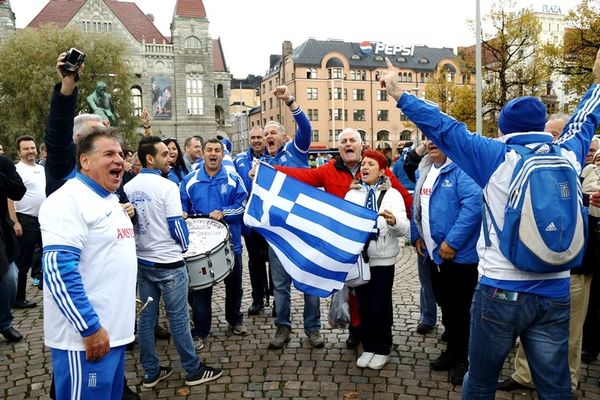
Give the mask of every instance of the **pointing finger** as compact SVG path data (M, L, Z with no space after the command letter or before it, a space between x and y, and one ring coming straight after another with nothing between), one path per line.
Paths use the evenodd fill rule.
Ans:
M388 57L385 57L386 64L388 68L388 69L393 70L394 66L393 65L389 59Z

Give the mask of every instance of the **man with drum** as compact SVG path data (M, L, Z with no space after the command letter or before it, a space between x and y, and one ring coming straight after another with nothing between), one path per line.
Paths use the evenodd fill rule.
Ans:
M145 372L142 382L143 387L152 388L172 374L172 367L159 366L159 360L155 352L155 343L154 328L156 324L159 301L162 294L174 342L186 375L185 382L189 387L220 378L223 370L210 367L201 362L196 352L189 328L189 316L186 302L189 279L182 253L188 249L188 229L184 220L177 185L172 181L162 178L161 174L169 171L168 148L159 137L152 136L141 139L138 149L138 156L142 166L140 173L124 186L125 191L136 210L138 218L134 227L138 262L138 285L140 298L148 305L141 313L138 325L138 336L140 347L140 359Z
M225 305L225 316L230 328L235 335L247 335L247 329L243 322L243 315L240 311L243 291L242 286L242 258L241 229L242 219L247 198L247 193L243 182L237 173L231 173L222 167L224 155L224 145L217 139L211 139L203 144L204 163L192 173L186 176L180 184L180 191L181 201L184 213L190 216L207 216L215 220L223 221L228 224L233 245L234 261L233 269L225 279L226 294ZM191 291L192 316L194 327L192 331L195 340L204 342L210 332L212 316L212 287Z

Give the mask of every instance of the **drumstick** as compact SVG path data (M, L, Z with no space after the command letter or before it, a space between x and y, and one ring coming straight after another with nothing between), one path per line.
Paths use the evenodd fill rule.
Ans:
M153 299L150 295L147 299L147 300L138 312L137 311L136 319L138 319L141 314L148 305L150 303L154 300Z

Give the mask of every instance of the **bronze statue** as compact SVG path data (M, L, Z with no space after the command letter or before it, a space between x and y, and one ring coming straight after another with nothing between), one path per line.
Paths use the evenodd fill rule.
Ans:
M91 113L99 115L107 119L112 127L116 125L114 113L113 111L112 98L110 94L106 92L107 85L102 81L98 81L96 85L96 90L86 98Z

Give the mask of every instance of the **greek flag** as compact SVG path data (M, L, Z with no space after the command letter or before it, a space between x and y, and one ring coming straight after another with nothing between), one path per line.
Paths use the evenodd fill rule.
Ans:
M277 171L267 164L261 163L257 169L252 192L245 211L244 222L264 236L291 277L295 287L306 294L325 297L342 288L349 269L356 261L366 242L374 230L377 216L376 212L332 195L303 183Z

